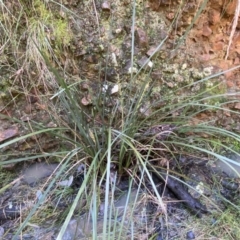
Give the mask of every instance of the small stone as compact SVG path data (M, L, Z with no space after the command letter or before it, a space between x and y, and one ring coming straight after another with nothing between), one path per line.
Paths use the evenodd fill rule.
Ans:
M119 28L115 30L115 34L120 34L122 32L122 28Z
M181 68L183 70L185 70L187 67L187 63L184 63Z
M128 70L128 74L135 73L137 73L138 69L134 67L130 67Z
M117 84L113 86L111 90L111 95L112 95L118 92L119 90L119 86Z
M112 61L114 65L114 66L118 66L117 57L116 59L116 54L114 53L112 53L111 56Z
M13 127L2 131L0 131L0 142L5 141L5 140L13 137L19 134L18 128L17 127Z
M106 11L110 11L110 6L109 2L105 1L104 3L103 1L101 8L102 6L102 10Z
M95 63L95 65L98 61L96 56L94 55L89 55L85 56L84 60L85 60L90 63Z
M12 171L16 169L15 168L16 164L14 163L10 163L12 164L6 164L2 166L2 168L8 171ZM0 234L0 236L1 236L1 235Z
M151 78L155 80L161 80L163 75L162 72L156 70L151 73Z
M91 105L92 103L92 101L90 95L87 96L83 98L82 97L81 103L85 106Z
M32 104L28 104L25 108L25 113L29 114L30 113L32 112L33 108Z
M59 14L64 20L66 17L66 13L65 12L61 10L59 13Z
M102 90L105 94L109 88L109 86L107 84L103 84L102 89Z
M137 45L141 48L147 48L148 46L148 39L147 35L145 31L139 28L138 27L135 31L135 36Z
M234 108L236 109L240 109L240 102L239 102L235 104Z
M210 55L208 54L202 54L202 56L201 54L199 58L201 62L206 62L210 60Z
M53 122L49 122L47 125L48 128L56 128L57 126L57 124Z
M222 60L220 61L218 67L219 65L220 69L224 70L228 70L232 63L232 61L230 60ZM232 71L227 71L229 72L225 72L224 75L227 80L232 80L231 77L233 76L234 72ZM227 83L228 85L228 82Z
M174 19L175 13L173 12L168 13L166 14L166 18L170 20Z
M195 235L192 231L188 231L186 237L187 240L195 239Z
M221 16L220 12L216 10L213 9L209 11L209 23L213 25L214 25L220 22Z
M37 102L39 101L37 100L39 100L37 96L33 95L29 96L28 99L29 103L33 104Z
M227 87L229 88L233 88L235 85L236 84L232 81L231 80L227 81ZM240 108L239 107L239 109L240 109Z
M30 121L31 119L29 115L23 115L20 119L24 122Z
M81 90L85 91L89 90L90 86L89 88L89 85L85 82L81 84Z
M169 54L169 58L172 59L176 57L179 53L177 50L171 50Z
M149 61L148 65L151 69L153 66L153 62L151 61Z
M152 113L151 108L151 104L152 103L148 102L146 103L140 107L139 111L141 111L139 112L145 116L148 116Z
M175 85L171 82L168 82L166 83L168 87L173 88L174 86Z
M226 6L225 11L227 15L231 16L232 14L232 17L235 13L237 6L237 1L230 1Z
M162 29L161 29L159 33L159 37L162 41L164 39L168 36L168 32Z
M219 51L223 50L224 46L224 43L221 41L214 43L213 46L212 45L214 51Z
M144 67L145 69L148 68L152 68L153 66L152 60L151 62L150 59L146 57L143 57L137 62L140 67Z
M156 47L151 47L147 52L146 54L149 56L155 55L154 54L156 50Z
M35 105L35 109L38 110L46 110L47 108L48 107L44 104L42 104L36 103Z
M203 25L202 34L203 36L207 37L211 35L212 33L212 31L210 27L206 25L204 27Z
M238 187L239 189L239 184L236 182L223 179L221 181L221 185L226 188L233 191L237 191Z
M147 52L147 54L146 52L147 56L151 57L155 54L159 52L159 50L162 50L162 48L158 48L158 46L154 46L150 47L150 48Z
M0 226L0 237L3 237L4 233L5 232L3 227Z
M223 3L223 1L221 0L211 0L210 4L210 8L212 8L218 11L222 11Z
M24 170L23 175L23 181L29 184L30 185L35 183L42 179L51 175L56 169L58 165L58 164L37 163L36 163L32 165L31 166Z
M224 108L223 114L228 117L231 117L231 113L229 109L228 111L227 108Z
M162 236L160 235L162 234L159 234L156 239L157 240L163 240Z
M236 57L234 60L234 65L239 65L240 64L240 60L239 57Z
M76 51L76 54L75 52L76 57L82 56L88 53L87 52L84 48L83 50Z

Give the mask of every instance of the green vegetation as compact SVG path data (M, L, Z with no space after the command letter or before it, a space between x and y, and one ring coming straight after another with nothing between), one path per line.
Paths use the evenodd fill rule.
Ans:
M210 216L203 219L198 220L194 220L195 222L194 230L199 233L200 236L205 239L209 239L213 236L215 236L220 239L224 239L228 240L233 239L239 239L239 229L238 224L236 219L239 217L239 211L237 214L235 209L232 209L232 207L228 206L228 209L224 211L220 214L216 212L214 213ZM186 228L187 230L192 229L192 224L190 221L193 219L188 219L190 220L188 224L189 224Z

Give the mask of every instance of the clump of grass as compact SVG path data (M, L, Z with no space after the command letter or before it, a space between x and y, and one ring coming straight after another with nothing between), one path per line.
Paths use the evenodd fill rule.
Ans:
M186 222L186 227L180 234L181 237L178 239L186 239L186 235L187 231L193 231L199 236L201 236L201 238L208 239L212 238L223 239L239 239L239 229L237 220L239 217L239 213L236 209L229 206L227 209L221 212L214 211L213 214L208 216L203 219L194 219L193 221L192 217L189 217L189 221ZM193 226L193 222L194 220L194 224Z
M211 151L212 146L222 149L232 150L218 140L222 138L230 138L239 143L239 136L233 132L222 129L206 122L202 122L196 125L191 125L190 121L195 115L205 111L216 109L224 111L224 106L211 105L210 103L206 104L209 99L217 98L221 95L227 99L228 93L206 97L206 92L200 93L197 97L189 95L179 101L175 101L174 97L165 97L169 104L154 112L143 120L139 112L140 108L144 103L150 94L151 87L146 88L147 84L143 83L130 102L124 96L130 93L127 91L122 93L123 100L112 108L112 114L104 124L97 125L95 121L97 115L106 121L106 114L101 115L105 106L100 104L96 106L95 111L81 111L76 104L75 98L72 90L60 76L55 73L64 91L61 91L58 96L63 100L64 108L71 113L71 119L74 121L69 123L76 126L74 131L75 141L68 139L73 144L79 147L86 158L89 166L83 185L82 185L59 234L57 239L61 239L74 212L74 210L80 197L90 183L97 189L93 190L99 193L101 186L105 186L104 202L107 207L113 198L109 198L109 194L114 198L113 192L111 194L112 178L112 172L111 165L115 164L120 175L132 172L131 177L137 179L137 172L141 172L143 176L147 177L152 185L160 207L164 213L165 209L165 205L156 188L147 165L150 164L152 156L161 156L160 150L166 155L194 154L196 156L203 154L227 161L232 161L216 152ZM147 136L143 143L135 136L143 135L150 127L161 124L172 124L177 127L177 131L165 139L159 137L160 132L152 133ZM103 239L110 238L111 234L115 234L120 237L122 233L115 232L110 234L109 223L110 214L112 208L104 207L104 214ZM88 199L90 209L93 208L92 217L93 221L97 221L98 208L101 202L95 194L93 199ZM100 97L112 98L102 91ZM138 185L139 187L144 183L142 178ZM212 76L210 76L203 81L209 81ZM92 234L96 234L97 229L94 229ZM127 111L119 111L119 109L127 109ZM207 133L203 137L202 133ZM123 221L121 227L124 228ZM236 111L231 112L238 114ZM230 100L234 102L238 100ZM190 133L190 137L186 137Z
M17 67L18 72L12 73L15 78L15 82L17 80L21 82L23 90L27 95L32 87L44 86L45 90L51 89L57 87L57 83L47 66L39 50L48 56L52 63L60 68L61 66L60 55L69 45L73 35L66 19L57 17L57 10L55 13L49 8L47 3L40 0L32 2L18 1L5 5L1 3L1 10L3 18L2 30L5 33L1 36L6 36L6 38L1 40L4 52L9 54L11 48L11 54L13 59L19 59L14 63ZM16 8L19 9L17 17L15 17ZM32 81L25 81L26 77L33 80Z
M223 212L220 216L215 216L215 219L217 219L213 224L211 230L210 230L212 235L216 235L224 239L238 239L240 233L237 220L239 217L239 212L236 212L236 210L234 208L230 207L228 209Z

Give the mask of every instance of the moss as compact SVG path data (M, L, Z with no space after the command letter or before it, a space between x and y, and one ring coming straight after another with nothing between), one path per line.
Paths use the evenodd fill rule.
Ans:
M47 7L42 1L38 0L33 2L33 6L32 6L34 10L30 9L25 9L28 14L28 21L30 24L28 31L29 37L38 42L41 50L45 51L50 49L50 47L57 49L58 50L54 52L60 53L59 49L68 46L72 39L73 35L68 25L68 20L60 18L50 10ZM47 42L52 43L49 47Z
M220 83L217 82L213 80L211 81L207 81L205 84L205 88L207 93L210 97L207 103L214 106L217 106L226 101L226 97L224 97L225 92L226 94L227 89L225 84L220 82Z
M239 152L240 152L240 142L237 140L233 140L233 138L228 137L224 139L224 144L234 151Z
M12 181L16 178L16 174L11 173L10 171L6 171L0 167L0 188L2 188L6 186Z
M216 220L217 219L215 223L212 227L212 233L216 234L217 236L221 236L222 239L239 239L240 233L239 223L238 220L240 216L239 217L239 212L229 206L228 209L219 216L216 216ZM226 231L226 229L230 229L230 231Z
M11 94L8 93L11 93L10 88L11 90L12 82L9 78L8 80L8 76L4 76L4 78L1 78L0 76L0 98L3 102L4 99L4 101L12 99L11 98ZM18 88L17 86L16 88Z
M62 45L67 46L70 42L72 38L72 36L68 27L68 23L65 20L59 19L53 23L54 33L54 37L55 35L57 45L60 46Z
M3 91L9 86L9 82L8 79L4 78L0 78L0 90Z

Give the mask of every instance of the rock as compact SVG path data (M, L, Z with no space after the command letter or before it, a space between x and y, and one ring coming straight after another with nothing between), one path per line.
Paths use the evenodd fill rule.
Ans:
M236 10L237 4L237 0L232 0L234 1L229 2L226 6L225 10L226 14L230 16L234 15Z
M79 225L79 221L75 220L77 219L72 219L69 223L62 238L64 240L70 240L78 238L78 239L86 237L84 233L85 231L90 232L89 230L86 230L90 227L85 227L80 228ZM87 221L85 218L86 222L86 225L88 226ZM81 225L83 225L82 223Z
M129 74L133 73L137 73L138 71L138 69L134 67L129 67L128 70L127 74L128 73Z
M57 168L58 164L37 163L35 164L34 164L25 170L23 174L24 175L23 180L30 185L35 183L39 181L43 178L50 176L56 168Z
M137 62L140 67L142 68L143 67L145 69L149 68L150 70L153 66L153 62L151 61L150 60L150 59L144 56L145 57L143 57L139 60L137 61L139 62Z
M90 89L90 87L88 83L84 82L81 84L81 90L86 91Z
M233 191L237 191L239 189L239 185L238 183L233 181L230 179L222 179L221 181L221 185L226 188Z
M236 109L240 109L240 103L239 102L235 104L234 107Z
M230 156L226 157L224 157L224 159L217 160L213 169L214 170L218 172L223 172L229 176L231 178L239 178L240 176L240 156L236 154L231 154Z
M157 240L163 240L162 235L161 237L161 233L159 233L156 239Z
M86 96L81 99L81 103L85 106L91 105L92 104L92 100L90 95L88 95Z
M16 127L12 127L14 128L5 129L7 130L0 131L0 142L4 141L5 140L13 137L17 135L18 135L18 128Z
M95 65L98 61L98 60L96 55L86 55L84 59L85 60L89 63L94 63Z
M188 66L187 63L183 63L183 65L181 67L182 70L185 70L187 67Z
M11 171L15 170L16 163L12 163L10 164L6 164L2 166L1 165L2 169L8 170L6 171Z
M210 4L210 7L216 10L221 11L222 11L223 3L224 2L226 1L224 0L212 0Z
M141 48L147 48L148 46L148 38L146 32L140 28L137 28L135 31L136 44Z
M212 9L209 11L209 23L212 25L216 25L216 24L220 23L221 16L219 11Z
M147 51L146 55L150 57L151 57L156 54L161 52L162 53L166 52L164 50L166 49L166 45L163 45L163 47L162 45L160 49L159 46L155 46L149 47L151 48Z
M111 95L112 95L118 92L119 90L119 85L117 84L113 86L111 90Z
M223 50L224 46L224 43L221 41L217 42L212 45L213 50L215 51L219 51Z
M202 31L202 35L206 37L209 37L212 33L212 32L211 28L207 25L205 25L204 27L203 25Z
M192 231L188 231L187 234L186 239L188 240L195 239L195 235Z
M106 1L102 3L101 7L103 11L110 11L110 9L111 11L109 2Z
M3 237L4 233L5 232L3 227L0 226L0 237Z

